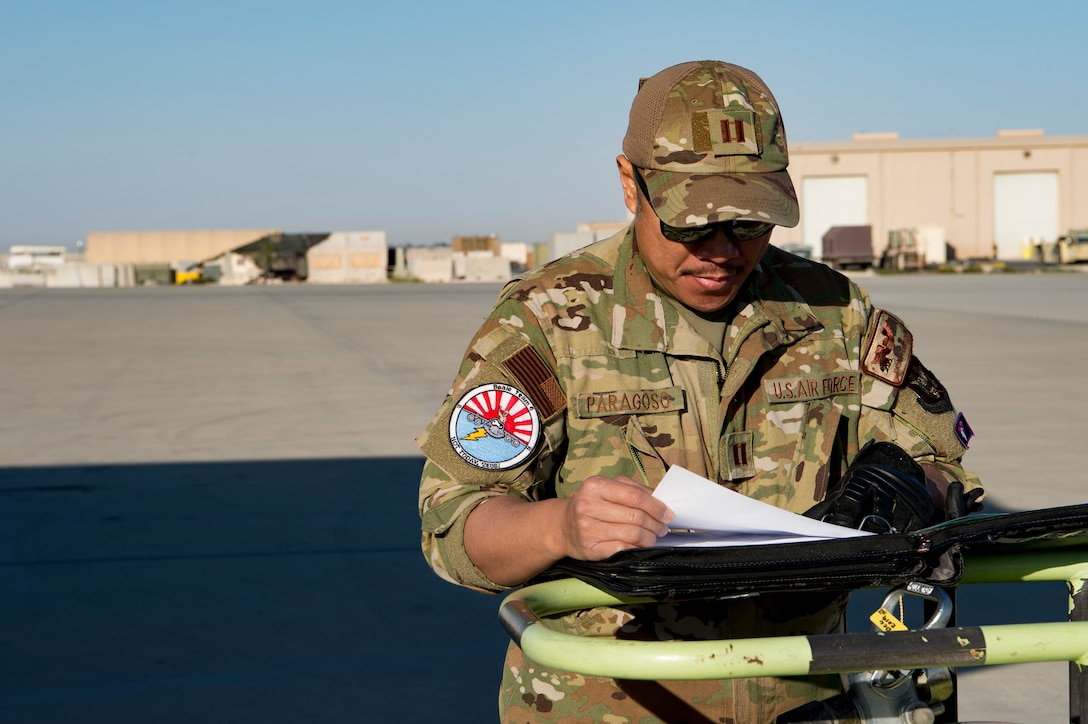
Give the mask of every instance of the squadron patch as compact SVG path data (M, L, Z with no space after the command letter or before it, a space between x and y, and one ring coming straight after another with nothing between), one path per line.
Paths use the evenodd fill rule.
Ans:
M900 387L906 378L909 363L912 355L913 336L900 319L883 310L877 310L877 314L872 325L862 362L862 368L866 373L895 387Z
M909 363L906 386L917 394L917 403L925 410L933 414L940 414L952 411L953 407L947 391L937 379L915 356Z
M541 437L541 423L539 411L528 395L518 388L503 383L493 383L475 387L464 394L452 410L449 426L449 439L454 450L461 459L475 467L487 470L505 470L516 467L531 457Z

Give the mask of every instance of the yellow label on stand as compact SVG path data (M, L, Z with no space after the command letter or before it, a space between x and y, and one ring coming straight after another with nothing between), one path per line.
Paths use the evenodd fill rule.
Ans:
M870 616L870 620L876 627L885 632L892 631L900 631L907 630L907 626L892 613L883 607L876 611Z

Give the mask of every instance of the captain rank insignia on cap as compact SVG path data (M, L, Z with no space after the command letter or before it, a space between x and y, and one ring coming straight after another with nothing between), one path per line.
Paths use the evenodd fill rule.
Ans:
M733 108L726 108L693 113L691 118L693 151L702 153L711 152L716 156L745 155L759 155L763 149L760 128L752 111Z

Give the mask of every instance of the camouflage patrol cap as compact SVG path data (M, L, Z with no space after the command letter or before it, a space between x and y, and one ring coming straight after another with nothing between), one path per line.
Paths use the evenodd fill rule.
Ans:
M629 126L622 146L625 157L643 172L653 209L667 225L690 227L734 219L762 221L792 227L800 221L796 195L789 173L786 137L776 100L759 76L746 68L718 61L695 61L672 66L643 81L630 109Z

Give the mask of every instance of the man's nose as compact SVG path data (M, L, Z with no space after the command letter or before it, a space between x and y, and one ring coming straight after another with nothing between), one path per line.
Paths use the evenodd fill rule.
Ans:
M707 260L724 259L731 259L741 255L740 242L723 228L719 228L713 235L704 241L697 244L693 250L694 255Z

